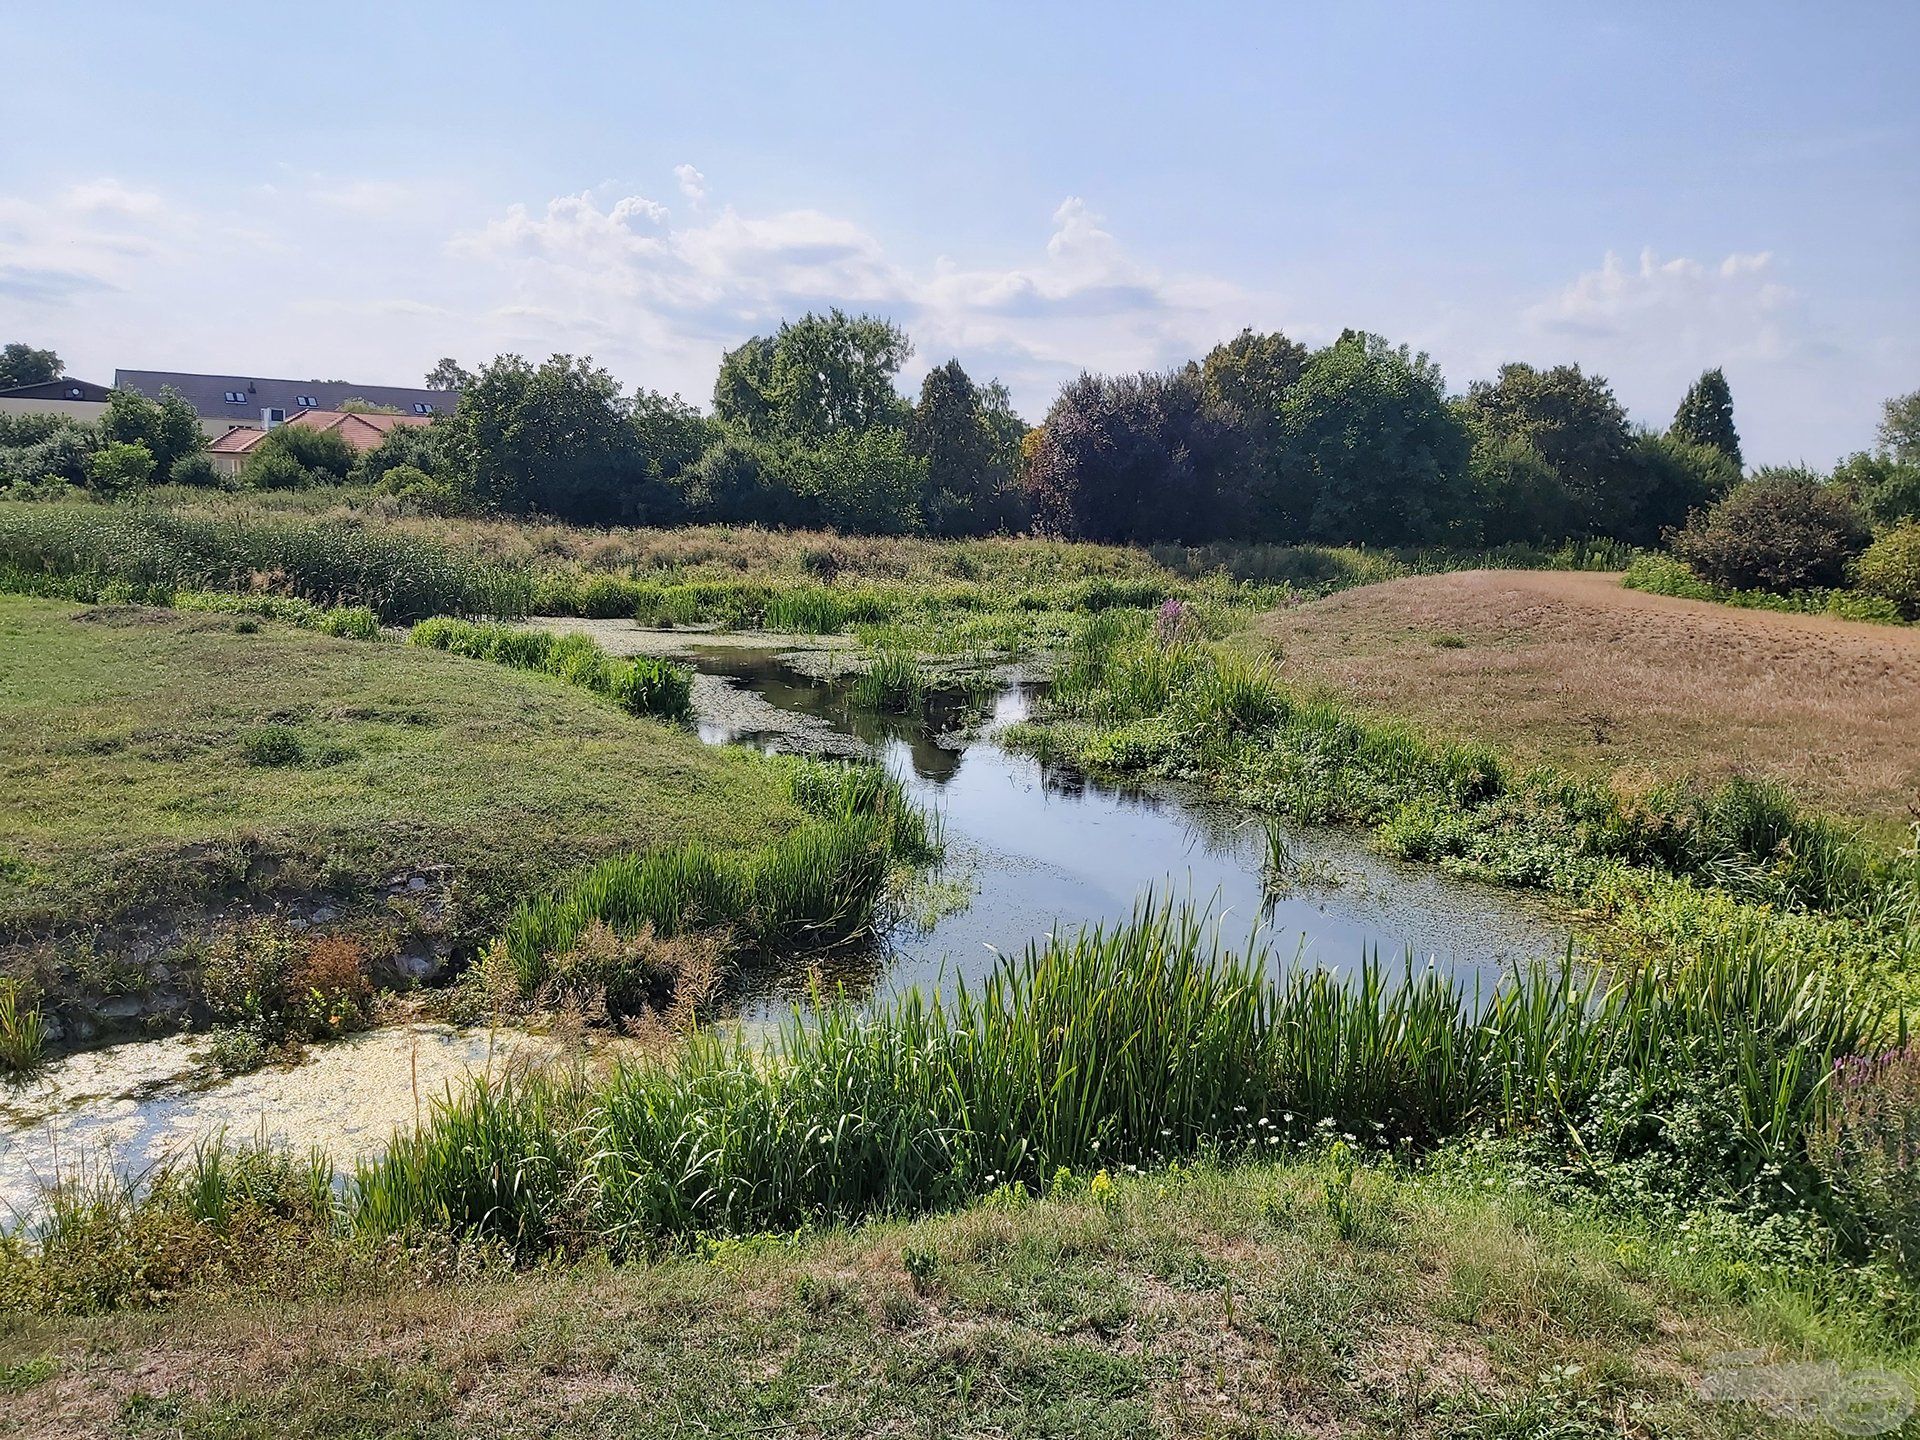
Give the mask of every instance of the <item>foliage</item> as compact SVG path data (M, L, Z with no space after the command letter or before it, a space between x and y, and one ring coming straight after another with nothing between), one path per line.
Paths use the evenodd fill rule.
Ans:
M442 419L427 425L397 425L391 428L374 447L355 456L348 474L349 482L356 485L382 486L388 473L403 466L412 467L435 477L444 477L447 467L445 452L447 427Z
M1668 433L1675 440L1716 450L1728 459L1737 470L1743 466L1739 437L1734 423L1732 396L1723 371L1716 366L1703 372L1682 399Z
M823 317L810 312L797 321L784 322L773 337L755 337L723 357L714 393L715 417L757 438L817 443L836 435L879 427L899 427L907 409L894 387L894 377L913 349L904 332L887 320L864 315L850 316L836 308Z
M1691 515L1715 503L1741 482L1739 465L1718 448L1690 443L1672 436L1644 433L1636 435L1630 460L1642 473L1639 503L1631 522L1613 528L1612 532L1637 544L1653 545L1687 522Z
M1084 375L1064 386L1047 416L1024 477L1035 526L1044 533L1060 537L1117 543L1211 539L1220 533L1220 469L1225 456L1220 422L1208 406L1199 367L1121 377Z
M673 515L674 500L668 477L644 447L631 406L610 374L583 358L557 354L538 367L515 355L503 355L481 369L464 393L456 413L444 421L448 477L479 504L515 514L545 513L590 522L623 521L645 523Z
M1682 563L1666 555L1644 554L1633 557L1622 578L1623 587L1682 598L1703 600L1745 608L1772 610L1787 613L1825 614L1856 621L1892 624L1903 623L1902 613L1891 600L1857 589L1810 589L1781 594L1765 590L1732 590L1708 584Z
M257 489L301 488L342 483L355 465L356 455L350 444L336 431L295 424L279 424L251 448L240 475L243 484Z
M1880 446L1899 462L1910 465L1920 464L1920 389L1907 394L1891 398L1884 402L1881 422L1876 433Z
M1527 446L1557 482L1557 494L1544 504L1547 512L1534 533L1515 533L1502 538L1558 539L1576 535L1624 534L1641 502L1643 477L1631 460L1633 442L1624 412L1604 378L1585 375L1577 364L1543 369L1517 363L1502 366L1495 381L1471 384L1463 409L1466 416L1491 442ZM1536 485L1531 493L1538 497L1542 487Z
M906 423L907 452L926 466L926 491L919 504L927 531L936 535L980 534L1023 528L1024 508L1017 484L1018 448L1026 429L1011 410L1005 389L995 384L983 389L975 386L956 359L930 371L923 382L920 397Z
M111 392L98 426L105 442L142 445L152 454L159 479L170 482L175 465L203 450L204 435L195 409L175 388L163 387L157 402L125 388Z
M1882 534L1859 556L1854 565L1854 582L1860 591L1889 601L1907 621L1920 620L1920 520L1907 520Z
M1896 1264L1912 1275L1920 1276L1920 1042L1879 1054L1842 1057L1832 1073L1832 1095L1825 1124L1815 1138L1815 1152L1824 1172L1871 1234L1887 1248Z
M214 467L213 463L205 453L194 453L174 462L167 482L174 485L211 489L224 487L227 482Z
M1920 520L1920 458L1901 460L1888 451L1875 454L1862 452L1849 456L1836 467L1831 478L1832 483L1846 492L1875 526L1891 526L1910 520Z
M1697 514L1673 539L1673 553L1709 583L1733 589L1761 589L1781 593L1812 587L1835 587L1844 581L1848 562L1868 545L1869 529L1844 492L1825 484L1806 471L1764 469L1705 512Z
M364 1026L372 996L366 947L350 936L313 934L272 919L245 923L225 931L208 944L199 971L202 998L216 1023L244 1032L262 1045L333 1038Z
M609 698L632 714L683 720L690 714L691 674L685 668L654 657L614 658L587 637L438 617L413 626L408 643L447 651L467 657L545 673Z
M155 457L145 445L133 443L109 442L86 458L86 472L89 485L104 495L122 496L142 490L155 474Z
M1411 545L1438 543L1457 531L1467 512L1466 482L1470 445L1466 428L1445 400L1441 376L1425 356L1389 346L1378 337L1350 331L1310 359L1282 408L1289 452L1286 488L1277 506L1278 534L1324 542ZM1261 518L1269 533L1274 533L1274 513Z
M451 357L442 357L423 378L423 385L429 389L450 392L464 391L474 385L474 375Z
M37 349L23 342L10 342L0 349L0 390L9 389L51 382L62 378L64 364L52 349Z
M101 442L98 429L62 415L0 413L0 487L33 486L51 481L80 485L87 482L86 461Z

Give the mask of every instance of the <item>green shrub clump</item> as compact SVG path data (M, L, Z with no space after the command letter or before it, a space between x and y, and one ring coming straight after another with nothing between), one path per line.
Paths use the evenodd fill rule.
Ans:
M1855 583L1859 590L1888 603L1906 620L1920 620L1920 521L1908 521L1885 532L1861 554L1855 564Z
M589 638L495 624L468 622L442 617L420 622L409 633L409 643L519 668L548 674L611 699L631 713L685 721L691 714L691 672L686 668L655 657L616 658L608 655Z
M1673 538L1673 553L1707 583L1736 590L1758 589L1782 594L1815 587L1828 588L1843 585L1849 562L1868 545L1870 529L1843 489L1821 483L1817 477L1800 471L1763 471L1707 510L1695 514Z

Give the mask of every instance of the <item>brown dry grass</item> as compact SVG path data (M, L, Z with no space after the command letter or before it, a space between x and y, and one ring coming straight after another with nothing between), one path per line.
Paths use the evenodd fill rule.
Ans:
M1315 603L1262 616L1256 633L1283 653L1286 673L1381 715L1404 717L1454 737L1490 741L1518 757L1591 773L1631 771L1719 780L1737 772L1780 780L1812 803L1868 821L1883 835L1902 827L1920 808L1920 630L1730 607L1625 590L1613 574L1473 570L1403 579L1347 591Z

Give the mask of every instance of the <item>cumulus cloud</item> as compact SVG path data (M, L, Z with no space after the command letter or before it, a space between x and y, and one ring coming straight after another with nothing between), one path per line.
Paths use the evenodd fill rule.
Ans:
M1684 257L1661 260L1651 248L1642 250L1635 264L1609 251L1598 269L1583 273L1560 292L1531 307L1523 318L1542 333L1695 352L1709 349L1726 358L1785 359L1804 341L1800 297L1777 277L1774 257L1770 252L1731 253L1715 264Z
M703 173L691 164L684 163L675 166L674 171L681 194L697 209L704 204L707 194L707 181Z

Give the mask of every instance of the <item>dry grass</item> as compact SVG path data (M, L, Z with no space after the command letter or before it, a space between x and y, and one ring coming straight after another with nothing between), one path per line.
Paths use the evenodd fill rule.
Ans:
M1869 821L1877 832L1892 835L1920 810L1920 632L1814 616L1739 609L1624 590L1610 574L1560 572L1475 571L1404 579L1345 592L1260 619L1258 635L1282 651L1288 677L1317 684L1368 710L1416 721L1452 736L1490 741L1521 757L1583 771L1719 779L1738 772L1780 780L1815 804Z

